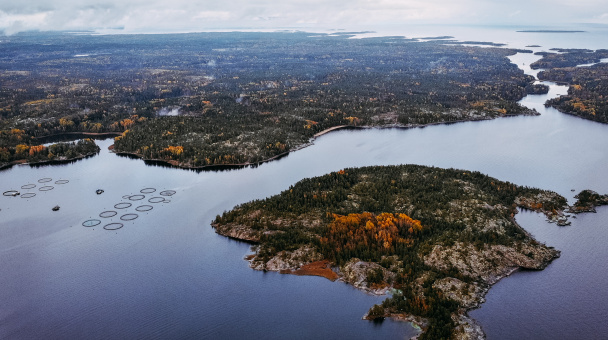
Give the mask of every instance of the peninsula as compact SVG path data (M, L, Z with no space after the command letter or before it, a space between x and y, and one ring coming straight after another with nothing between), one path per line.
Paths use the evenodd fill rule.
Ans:
M33 165L49 163L55 164L69 162L88 157L98 153L100 149L92 139L87 138L72 142L57 143L49 145L30 143L24 143L16 144L14 148L0 147L0 169L8 168L16 164L28 164ZM14 139L22 141L24 132L18 129L12 129L7 133L0 130L0 141L4 141Z
M301 32L251 33L232 32L167 35L115 36L85 36L62 33L36 34L22 33L6 37L7 55L0 63L0 76L3 86L0 96L0 131L8 136L14 128L23 132L20 140L6 138L0 146L14 162L19 143L29 148L38 146L36 137L60 134L89 133L117 134L113 151L186 168L255 164L273 159L308 145L316 134L338 126L361 127L412 127L432 124L491 119L515 115L539 114L516 103L528 93L538 91L533 86L534 78L525 74L506 57L516 53L532 51L501 48L491 42L462 42L433 39L426 41L393 37L350 39L354 33L314 34ZM24 55L32 56L18 64L11 62ZM44 45L48 53L37 53L36 47ZM485 45L489 47L469 46L465 44Z

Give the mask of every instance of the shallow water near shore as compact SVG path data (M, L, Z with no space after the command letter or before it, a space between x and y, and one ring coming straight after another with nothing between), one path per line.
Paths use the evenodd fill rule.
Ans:
M347 167L409 163L474 170L519 184L557 191L573 202L573 195L585 188L608 194L608 152L608 126L565 115L542 105L546 99L566 90L554 85L547 96L527 96L523 103L540 111L542 116L514 117L411 129L342 130L323 135L312 146L256 168L197 173L192 171L145 165L141 160L120 157L106 150L112 140L99 141L101 154L70 164L38 167L18 166L0 172L0 189L37 193L30 198L0 196L0 287L0 338L373 338L405 338L418 332L407 324L388 320L379 324L360 320L366 311L384 298L367 295L345 284L320 278L265 273L249 269L243 258L251 246L216 235L208 223L216 216L240 203L276 194L303 178L320 175ZM561 228L544 222L543 216L522 211L516 220L539 240L562 251L562 256L541 272L518 272L493 286L484 305L470 314L480 322L490 338L600 338L608 332L604 322L608 317L608 298L600 286L608 280L603 264L606 256L608 209L600 208L597 214L580 214L570 227ZM39 192L41 178L66 179L70 183L53 185L53 190ZM176 194L161 203L147 202L163 190L176 190ZM124 198L151 187L157 189L140 202ZM511 60L527 63L538 56L517 54ZM105 223L124 223L118 231L103 230ZM103 224L88 228L81 224L90 219L99 219ZM124 221L119 217L127 213L138 213L136 220ZM117 211L116 217L102 218L98 214L108 210ZM134 208L144 204L154 206L151 211L137 212ZM133 205L123 210L114 207L122 201ZM20 189L26 184L36 184L35 189ZM95 189L104 189L104 194L96 195ZM61 210L50 211L57 204Z

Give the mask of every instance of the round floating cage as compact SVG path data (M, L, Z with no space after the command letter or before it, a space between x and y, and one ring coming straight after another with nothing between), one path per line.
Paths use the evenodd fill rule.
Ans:
M36 196L36 193L25 193L20 196L22 198L31 198Z
M113 222L115 223L110 223L105 225L103 228L103 229L108 230L117 230L123 227L124 226L123 224L118 222Z
M146 197L143 195L142 195L136 194L138 195L133 195L129 197L129 200L133 201L137 201L142 200Z
M41 178L43 179L39 179L38 182L39 183L47 183L52 181L52 178Z
M69 183L69 180L58 180L54 183L60 185L62 184L66 184Z
M143 212L149 211L153 209L153 206L149 205L143 205L135 208L136 211Z
M28 184L21 186L21 189L32 189L36 187L36 184Z
M49 191L54 189L54 187L52 186L42 186L44 187L40 187L39 190L40 191Z
M105 211L99 214L99 216L103 218L109 218L117 215L117 212L115 211Z
M121 216L120 219L124 221L130 221L135 219L138 218L138 214L133 213L129 213Z
M85 221L81 224L85 227L93 227L98 225L101 224L101 221L97 219L91 219L86 221Z
M165 198L161 197L153 197L148 200L149 203L160 203L165 201Z
M10 196L8 197L12 196L14 197L19 195L20 193L18 191L14 190L8 190L3 193L3 196Z
M156 189L154 188L145 188L141 190L140 189L140 193L144 194L148 194L156 192Z
M122 202L115 205L114 204L114 208L119 209L124 209L128 208L132 206L132 204L127 202Z
M159 193L162 196L171 196L175 194L177 192L174 190L166 190Z
M128 199L132 196L130 195L125 195L121 197L124 199Z

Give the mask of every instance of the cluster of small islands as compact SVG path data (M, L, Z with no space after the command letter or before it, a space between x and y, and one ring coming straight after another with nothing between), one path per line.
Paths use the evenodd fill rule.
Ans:
M23 33L4 38L5 51L0 61L0 169L23 163L65 162L96 155L100 150L92 137L114 137L113 152L188 169L209 169L255 165L278 158L308 145L319 135L341 128L411 127L539 113L516 103L527 94L546 93L549 89L511 63L506 56L533 51L505 48L491 42L454 42L447 37L420 40L395 37L352 39L353 33L327 34L291 33L218 33L163 35L88 36L63 33ZM571 207L560 194L501 181L477 172L412 165L347 168L316 178L304 179L276 196L243 204L216 217L212 224L218 234L256 244L248 259L253 269L342 280L362 290L379 294L392 293L383 303L371 307L365 319L389 317L411 321L421 326L420 339L483 337L483 331L466 313L479 306L491 285L519 268L541 270L561 253L536 241L514 221L519 208L545 213L549 221L567 226L570 214L593 211L596 205L608 204L608 196L584 189ZM569 85L568 94L546 102L562 112L608 124L608 64L599 62L608 57L608 50L552 49L530 67L542 70L538 78ZM56 142L63 137L77 142Z

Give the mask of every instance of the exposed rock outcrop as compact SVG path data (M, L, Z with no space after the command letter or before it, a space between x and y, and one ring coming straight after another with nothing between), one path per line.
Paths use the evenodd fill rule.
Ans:
M436 245L428 255L424 257L425 264L443 270L454 268L460 273L480 280L491 285L519 268L538 270L544 269L551 261L560 255L559 251L538 244L522 243L517 244L518 249L501 245L485 245L481 248L469 244L457 243L450 247Z
M258 256L254 256L251 260L250 267L257 270L278 271L287 271L296 270L309 263L322 260L324 257L308 244L293 251L282 251L266 261Z
M256 243L260 242L260 240L262 233L261 231L255 230L248 226L235 223L229 223L227 224L212 224L218 234L228 237L244 241Z
M345 282L351 284L357 288L361 289L370 293L381 295L386 293L391 288L390 284L394 281L396 274L386 269L377 263L362 261L357 258L353 258L340 268L341 279Z

